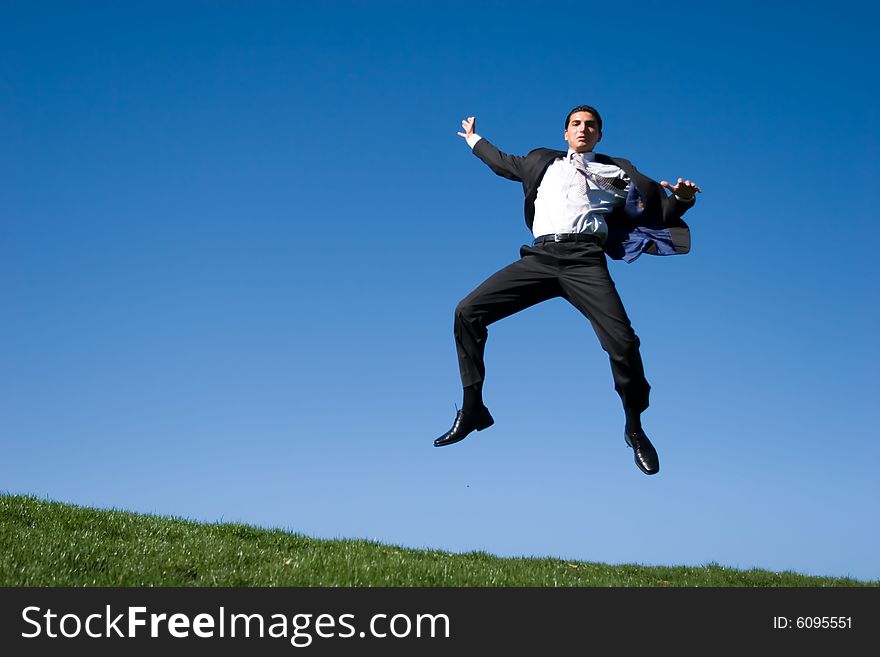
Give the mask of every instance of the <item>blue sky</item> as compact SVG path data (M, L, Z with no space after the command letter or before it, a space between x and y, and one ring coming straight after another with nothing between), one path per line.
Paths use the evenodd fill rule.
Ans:
M320 537L359 537L408 546L624 563L723 565L878 579L878 434L875 421L878 322L874 200L878 194L877 70L870 65L878 8L866 2L790 8L784 3L590 3L221 2L77 3L3 2L0 6L0 441L0 489L85 505L284 528ZM456 135L462 117L476 115L478 132L510 153L561 146L564 116L581 102L599 107L606 125L599 151L628 158L654 178L691 177L704 189L687 219L693 231L692 254L610 266L641 343L653 401L643 420L662 460L659 477L639 473L622 438L622 414L605 356L587 322L561 300L544 303L490 327L485 397L497 424L451 448L435 449L431 441L449 427L461 394L452 331L453 308L479 282L513 259L530 236L523 222L521 186L493 175Z

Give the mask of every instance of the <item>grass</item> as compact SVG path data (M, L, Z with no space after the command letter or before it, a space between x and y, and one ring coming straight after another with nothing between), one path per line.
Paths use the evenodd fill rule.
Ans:
M790 572L733 569L714 564L697 567L654 567L567 561L549 558L499 558L483 552L456 554L433 550L414 550L362 540L320 540L285 531L260 529L241 524L226 523L206 524L181 519L81 507L24 496L0 495L0 586L277 586L500 587L627 587L698 586L721 587L879 586L880 582L862 582L850 579L806 576Z

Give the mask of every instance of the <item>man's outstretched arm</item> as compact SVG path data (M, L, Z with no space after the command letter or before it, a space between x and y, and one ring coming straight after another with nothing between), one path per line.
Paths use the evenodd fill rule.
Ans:
M463 132L456 133L463 138L473 150L474 154L478 157L498 175L522 183L522 163L525 158L504 153L475 132L475 117L468 117L461 122Z

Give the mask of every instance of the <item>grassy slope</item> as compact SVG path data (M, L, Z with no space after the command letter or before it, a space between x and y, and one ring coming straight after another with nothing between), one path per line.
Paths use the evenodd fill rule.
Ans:
M503 586L863 586L866 582L755 570L743 571L712 565L701 567L650 567L564 561L546 558L499 558L480 552L462 554L408 549L359 540L319 540L279 530L263 530L239 524L203 524L179 519L79 507L22 496L0 495L0 586Z

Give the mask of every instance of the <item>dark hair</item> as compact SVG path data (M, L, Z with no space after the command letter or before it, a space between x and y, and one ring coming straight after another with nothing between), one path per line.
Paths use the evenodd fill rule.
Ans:
M589 112L594 116L598 124L599 133L602 131L602 119L598 111L594 107L587 105L579 105L571 110L568 114L565 121L565 129L567 130L571 117L574 113L581 112Z

